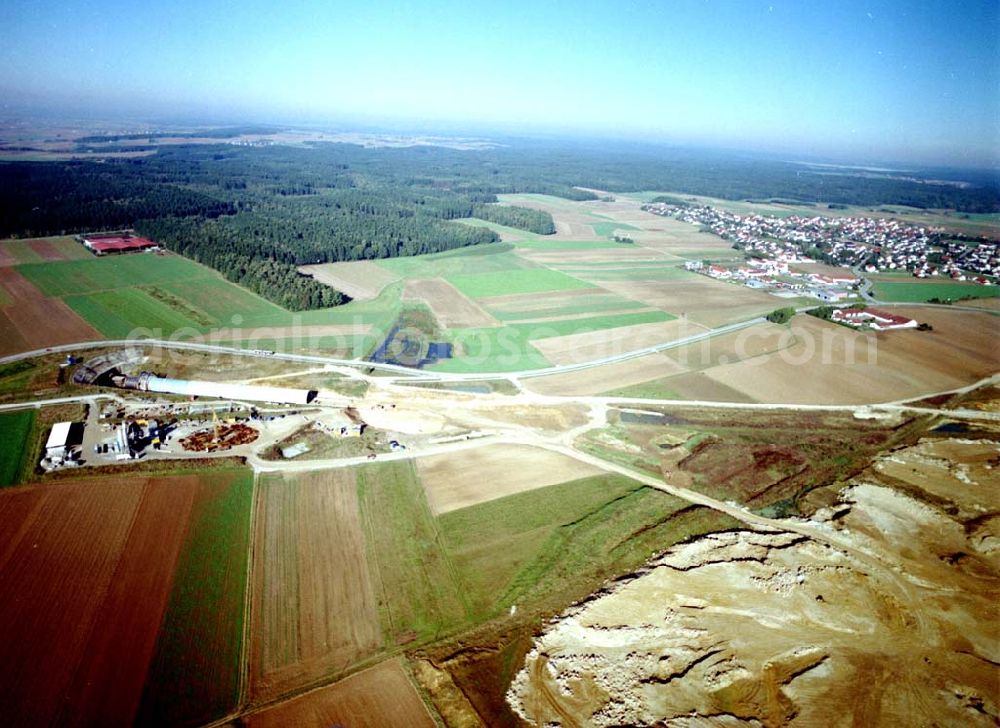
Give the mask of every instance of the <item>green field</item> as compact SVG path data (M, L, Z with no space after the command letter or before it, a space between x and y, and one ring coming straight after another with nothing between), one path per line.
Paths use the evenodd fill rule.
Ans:
M0 414L0 487L14 485L19 481L21 468L29 435L32 433L36 417L36 411L32 410Z
M202 476L205 490L195 502L187 537L182 549L169 601L135 725L190 725L207 723L224 715L234 707L238 699L248 562L253 475L249 469L240 468L227 471L212 470Z
M728 526L730 520L619 475L601 475L516 494L444 514L439 520L444 543L458 571L461 583L477 619L485 619L505 612L513 604L541 602L550 597L589 591L604 579L635 569L653 554L688 536Z
M524 334L512 327L495 328L456 329L448 332L448 339L454 346L454 358L443 360L431 368L435 371L459 373L500 372L517 371L550 367L551 363L540 353L531 346Z
M435 254L385 259L374 261L380 266L386 268L403 277L427 278L432 277L447 277L464 274L519 270L539 267L538 265L520 257L513 252L514 246L510 243L492 243L492 244L469 247Z
M442 546L438 526L430 510L412 462L402 461L361 467L358 472L358 494L365 530L369 565L375 577L373 581L379 593L380 617L387 643L396 644L433 639L468 622L469 613L454 568Z
M477 218L460 218L452 221L476 227L480 227L489 229L501 235L504 240L513 241L538 237L535 233L517 228L507 226Z
M448 277L448 281L464 294L472 298L482 298L503 295L537 293L549 291L569 290L592 287L588 283L556 271L545 268L535 268L526 270L512 270L492 272L470 273Z
M247 290L221 278L210 277L194 281L176 281L160 285L161 288L185 301L195 308L205 313L220 325L256 326L259 322L274 319L288 320L293 314ZM231 320L234 315L240 316L238 325Z
M553 240L541 238L517 242L517 247L533 250L583 250L594 249L623 248L627 245L609 240Z
M611 221L602 221L598 222L589 223L597 236L610 237L617 231L621 231L625 232L639 230L640 228L623 223Z
M1000 296L1000 289L996 286L984 286L972 283L927 281L909 278L900 281L875 279L874 283L876 299L898 302L925 302L932 298L947 299L960 299L965 297L984 298Z
M518 332L518 340L523 339L527 341L589 332L626 326L674 320L676 317L663 311L655 310L635 313L625 313L531 323L513 324L508 325L507 329Z
M18 266L18 270L47 296L77 295L105 290L219 277L214 271L182 257L173 255L161 256L145 253L139 254L111 256L73 261L53 262Z
M80 296L67 296L64 300L72 309L106 336L113 339L134 338L144 335L162 339L182 329L189 329L194 332L206 329L205 324L136 288L124 288L112 291L106 291Z
M454 346L454 358L441 361L432 367L434 371L461 373L486 372L506 372L549 367L551 363L531 345L531 341L560 336L579 334L625 326L670 321L676 317L662 311L655 310L632 313L622 313L528 323L513 323L500 328L484 328L451 330L445 334Z

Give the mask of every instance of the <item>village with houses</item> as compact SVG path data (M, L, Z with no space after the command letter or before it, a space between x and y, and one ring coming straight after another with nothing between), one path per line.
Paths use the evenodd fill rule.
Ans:
M940 229L910 224L896 219L876 217L835 217L791 215L784 217L754 213L743 215L709 206L658 202L644 205L642 209L650 213L701 226L733 244L734 248L767 259L771 266L820 259L833 265L844 266L869 273L886 272L909 272L916 278L943 277L985 285L995 285L1000 274L1000 241L983 239L960 239ZM743 280L752 287L770 287L763 275L742 275L735 270L729 277ZM750 261L753 271L765 268L759 261ZM824 288L813 288L817 291L828 291ZM831 299L817 295L822 301Z

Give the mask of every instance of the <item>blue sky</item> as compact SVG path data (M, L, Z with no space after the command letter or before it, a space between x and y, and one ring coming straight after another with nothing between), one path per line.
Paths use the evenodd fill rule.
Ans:
M1000 4L993 0L799 0L521 1L461 2L347 2L173 0L165 3L7 0L0 7L0 91L11 109L31 104L74 107L105 104L124 115L201 112L234 119L370 120L446 122L529 132L537 130L611 134L665 141L875 160L919 161L979 166L998 163L1000 144Z

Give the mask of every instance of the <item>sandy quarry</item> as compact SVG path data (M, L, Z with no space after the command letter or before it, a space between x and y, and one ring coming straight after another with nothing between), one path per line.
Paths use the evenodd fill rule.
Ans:
M1000 531L997 496L1000 444L994 441L932 440L887 455L812 517L849 538L855 549L851 554L798 534L743 531L711 535L671 549L637 577L570 610L538 639L507 695L514 710L532 725L984 725L1000 721L1000 634L996 606L1000 591Z

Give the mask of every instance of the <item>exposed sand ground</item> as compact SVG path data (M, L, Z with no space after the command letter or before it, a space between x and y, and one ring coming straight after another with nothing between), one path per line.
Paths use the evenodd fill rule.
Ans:
M673 548L634 578L573 608L539 638L507 695L512 708L532 725L974 725L993 726L1000 720L1000 628L995 617L1000 588L1000 531L995 470L1000 452L997 442L961 443L937 441L893 453L842 491L837 503L812 517L851 542L851 553L790 533L733 532L710 535ZM907 476L896 490L879 481L886 464Z

